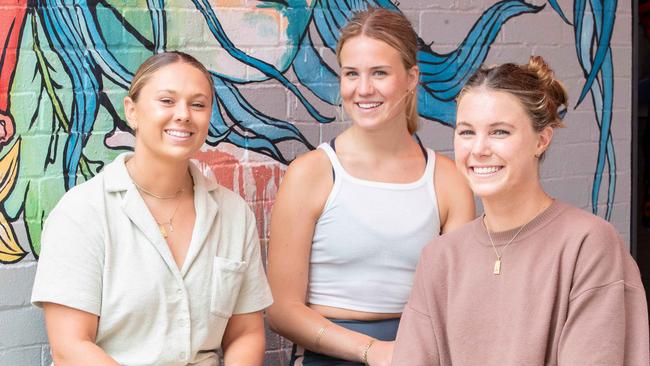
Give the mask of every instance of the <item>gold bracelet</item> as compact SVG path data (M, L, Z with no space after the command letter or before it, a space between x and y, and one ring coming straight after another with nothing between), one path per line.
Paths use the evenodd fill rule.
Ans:
M327 327L327 325L321 327L318 331L314 341L315 347L318 347L321 339L324 334Z
M371 347L375 341L375 339L371 339L365 346L362 355L362 363L363 361L364 365L369 366L368 359L368 354Z

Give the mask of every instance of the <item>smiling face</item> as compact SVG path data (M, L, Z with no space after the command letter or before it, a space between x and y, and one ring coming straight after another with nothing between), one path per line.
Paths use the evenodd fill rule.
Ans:
M149 158L165 160L186 160L201 147L206 138L210 121L212 106L212 92L210 84L203 72L187 63L181 62L175 62L159 69L149 76L139 93L136 101L127 96L124 101L125 113L130 125L136 131L136 154L141 154Z
M378 128L388 123L402 123L406 128L405 99L415 88L418 80L418 72L417 65L407 71L402 63L399 52L384 42L361 35L348 39L340 51L341 71L340 92L344 108L355 124L363 128Z
M466 92L458 102L457 122L454 138L455 161L458 169L467 179L473 192L482 199L497 197L507 198L532 192L540 187L538 170L539 160L536 156L542 153L549 145L553 132L552 127L546 127L540 133L534 130L529 116L517 98L506 92L490 90L483 87L479 87Z

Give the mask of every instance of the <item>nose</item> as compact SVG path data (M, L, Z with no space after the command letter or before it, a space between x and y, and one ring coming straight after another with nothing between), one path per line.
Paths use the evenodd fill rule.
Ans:
M478 157L485 156L489 156L491 153L488 136L482 135L477 135L473 142L472 147L472 154Z
M175 113L175 120L181 122L187 122L189 121L190 111L190 106L185 103L180 102L176 104Z
M361 76L359 79L358 89L357 90L359 95L371 95L374 91L374 87L371 78L367 76Z

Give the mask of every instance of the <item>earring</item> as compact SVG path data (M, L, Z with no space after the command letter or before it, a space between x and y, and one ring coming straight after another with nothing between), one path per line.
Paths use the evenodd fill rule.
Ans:
M540 158L542 154L543 153L538 153L533 156L537 159L541 159Z

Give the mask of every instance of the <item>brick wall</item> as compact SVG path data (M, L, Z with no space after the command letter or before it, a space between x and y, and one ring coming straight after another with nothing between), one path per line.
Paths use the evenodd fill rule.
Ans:
M336 103L335 62L323 20L332 14L327 2L291 3L292 7L241 1L212 1L212 8L196 8L191 1L166 1L164 9L148 9L144 1L31 1L36 7L27 7L27 0L0 0L0 45L4 45L0 66L0 178L0 225L5 229L0 234L0 365L46 365L51 362L41 312L28 304L40 245L40 223L68 187L82 181L134 142L123 123L121 102L131 74L152 49L181 49L198 57L217 75L220 109L207 144L196 157L217 175L219 181L245 198L257 214L264 255L267 246L269 213L287 161L343 131L348 126ZM501 9L496 1L464 0L403 0L398 6L411 20L423 41L431 47L424 53L448 59L457 50L475 50L478 56L466 60L474 69L479 63L526 62L530 54L542 54L570 90L571 107L566 118L567 127L557 132L542 169L543 184L551 195L608 218L628 241L631 175L630 166L631 4L619 1L617 11L606 10L598 27L591 23L590 2L582 24L584 42L576 44L574 10L571 0L558 2L569 23L547 2L542 10L520 3L508 3L512 8L523 7L519 12ZM426 145L451 155L453 117L444 108L453 108L453 93L446 98L421 90L421 138ZM611 52L596 73L596 85L576 107L577 101L598 51L579 47L591 44L596 29L606 29L609 21L615 21L610 42L604 42L603 50ZM285 365L289 342L268 331L266 365ZM451 77L462 79L462 62L456 61L445 70ZM615 161L615 189L611 186L609 167ZM85 141L83 150L67 149L77 141ZM481 37L481 30L494 29L493 37ZM607 127L611 111L611 140L600 138L609 136ZM489 29L484 20L499 18ZM60 36L66 32L76 35L66 40ZM313 47L301 42L308 35ZM613 95L611 108L607 107L609 93ZM592 188L602 174L599 189ZM502 18L486 16L495 12ZM233 43L229 48L224 36Z

